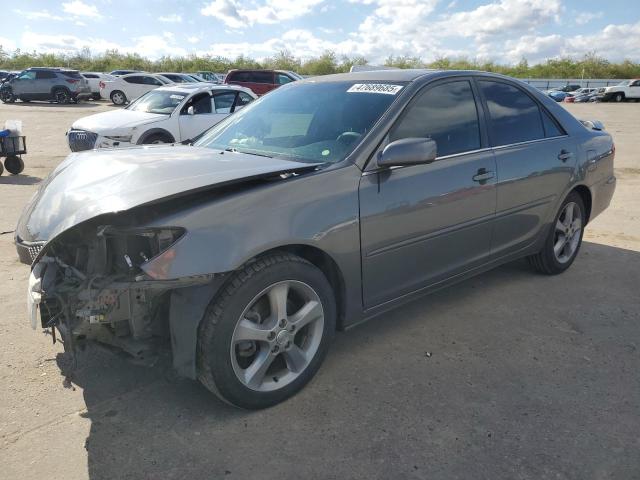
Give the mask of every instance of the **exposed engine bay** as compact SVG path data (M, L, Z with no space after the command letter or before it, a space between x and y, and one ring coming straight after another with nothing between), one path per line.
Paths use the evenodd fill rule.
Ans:
M37 328L39 310L41 327L52 331L54 342L56 338L55 328L59 331L66 350L72 354L91 340L123 350L140 361L153 362L161 346L167 346L170 335L169 322L169 306L170 292L177 288L209 283L215 275L205 275L175 280L162 280L162 254L171 257L171 247L185 234L182 228L165 228L155 229L124 226L100 225L94 223L70 231L48 246L45 253L33 267L29 283L29 302L32 308L31 319L33 328ZM145 272L141 266L151 267Z

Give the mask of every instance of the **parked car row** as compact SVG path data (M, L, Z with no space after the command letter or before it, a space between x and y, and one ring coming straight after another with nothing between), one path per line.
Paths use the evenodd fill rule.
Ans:
M111 100L115 105L126 105L151 90L165 85L199 83L236 85L247 88L257 95L263 95L280 86L302 79L296 72L280 70L232 70L226 75L203 71L192 73L165 72L153 73L131 70L115 70L109 73L95 72L80 72L72 69L43 67L32 67L16 74L0 71L0 81L3 82L0 91L0 100L6 102L41 100L63 103L75 102L87 98Z
M111 148L137 145L181 142L194 139L229 115L253 101L257 96L249 89L233 85L215 85L208 83L186 83L167 85L151 89L124 108L83 117L75 122L67 134L70 151L80 151L98 148ZM119 90L111 90L111 97L127 95ZM132 83L130 88L149 87L149 85Z
M626 80L616 85L598 88L594 87L582 87L577 84L569 84L563 87L545 91L546 94L558 102L567 102L571 103L590 102L600 101L605 102L609 101L622 102L628 100L640 101L640 79L634 79L630 80Z

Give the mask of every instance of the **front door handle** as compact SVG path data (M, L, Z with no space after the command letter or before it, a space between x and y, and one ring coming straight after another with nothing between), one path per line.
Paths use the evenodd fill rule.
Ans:
M558 159L562 161L563 162L565 162L572 157L572 153L568 151L563 149L558 155Z
M480 168L477 173L477 174L472 177L473 181L479 182L479 183L483 184L488 180L492 178L494 178L495 175L493 171L489 171L484 168Z

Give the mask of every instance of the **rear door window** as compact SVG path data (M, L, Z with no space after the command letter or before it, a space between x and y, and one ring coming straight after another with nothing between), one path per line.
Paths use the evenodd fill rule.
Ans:
M52 72L48 71L37 71L36 74L36 79L40 80L43 79L52 79L56 78L56 74Z
M255 71L251 72L249 81L255 83L274 84L273 76L273 72L263 71Z
M249 72L234 72L230 74L230 79L229 77L228 81L243 82L251 82Z
M541 113L536 102L524 92L517 87L501 82L482 80L478 82L485 98L490 115L489 130L489 135L493 146L500 146L546 138Z
M236 92L225 92L216 95L213 97L213 101L215 113L221 113L226 114L231 112L236 96Z
M431 138L436 141L438 157L479 149L481 145L479 124L477 108L470 81L453 81L429 88L410 104L398 123L392 129L389 135L389 141L412 137L423 138Z
M149 85L151 85L160 86L164 84L157 79L153 77L149 76L145 76L144 78L143 76L144 84Z
M129 77L123 78L124 81L128 83L135 84L144 84L145 82L144 77L140 76L133 76Z

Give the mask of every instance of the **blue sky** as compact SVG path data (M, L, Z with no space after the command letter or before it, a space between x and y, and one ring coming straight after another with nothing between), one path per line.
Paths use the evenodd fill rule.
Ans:
M0 30L0 44L6 50L20 49L42 51L73 52L86 46L96 53L112 48L156 58L163 55L208 54L232 57L242 54L259 59L284 49L300 57L316 56L329 48L339 54L363 55L373 63L380 62L390 55L418 56L427 61L443 56L461 56L510 63L526 58L532 63L559 56L580 56L592 51L613 61L628 59L640 62L640 3L636 0L263 0L204 0L194 1L142 0L138 1L106 0L21 1L8 3L2 8L14 10Z

